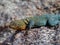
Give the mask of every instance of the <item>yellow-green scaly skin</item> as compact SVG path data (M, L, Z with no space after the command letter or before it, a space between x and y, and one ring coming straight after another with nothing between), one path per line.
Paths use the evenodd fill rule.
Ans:
M22 20L14 20L16 21L12 21L9 26L11 28L17 30L25 30L26 29L26 25L24 21Z

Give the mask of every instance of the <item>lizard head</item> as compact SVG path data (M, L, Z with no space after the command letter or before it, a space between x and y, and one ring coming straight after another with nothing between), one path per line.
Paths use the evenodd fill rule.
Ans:
M17 29L17 25L16 25L15 21L14 21L10 22L10 23L9 27L13 29Z
M17 30L24 30L26 28L26 24L21 20L14 20L16 21L12 21L9 26L11 28Z

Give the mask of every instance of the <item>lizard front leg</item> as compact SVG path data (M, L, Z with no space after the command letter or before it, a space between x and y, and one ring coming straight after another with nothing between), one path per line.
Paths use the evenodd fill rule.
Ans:
M31 19L28 23L27 28L30 29L33 27L34 27L35 22L32 20Z

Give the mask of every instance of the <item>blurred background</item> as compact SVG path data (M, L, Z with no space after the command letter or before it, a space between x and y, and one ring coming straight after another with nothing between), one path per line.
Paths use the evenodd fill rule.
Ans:
M0 45L60 45L60 26L58 29L54 30L52 27L52 29L46 28L48 27L43 27L39 28L31 29L28 31L28 35L25 36L24 33L25 35L25 31L22 31L16 34L13 42L10 42L10 39L15 32L15 30L11 29L8 27L7 27L12 20L18 20L23 19L27 17L35 16L36 15L40 15L48 13L49 13L53 14L51 13L56 14L60 14L60 0L0 0Z

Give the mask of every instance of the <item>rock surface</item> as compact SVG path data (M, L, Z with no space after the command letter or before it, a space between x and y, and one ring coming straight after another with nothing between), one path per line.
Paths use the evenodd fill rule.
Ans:
M9 24L12 20L17 20L28 17L36 15L39 15L47 13L60 13L60 10L56 9L59 7L60 9L60 0L0 0L0 43L3 43L3 45L8 44L9 40L10 42L10 38L15 32L15 31L9 28L5 28L4 26ZM25 34L25 31L20 32L16 34L13 43L12 41L13 45L60 45L60 26L59 29L57 31L53 29L45 28L47 27L41 27L43 28L38 28L32 29L28 31L27 35L23 35Z
M54 45L55 42L54 41L55 34L55 30L52 30L46 27L40 27L42 28L37 28L29 30L27 33L27 35L23 35L25 34L25 31L20 32L16 34L14 40L12 44L15 45ZM5 45L7 43L5 40ZM52 40L53 42L53 43L51 42Z

